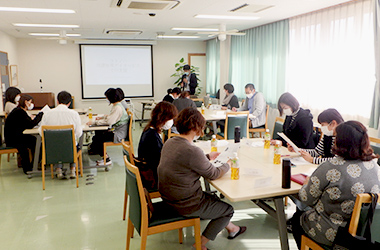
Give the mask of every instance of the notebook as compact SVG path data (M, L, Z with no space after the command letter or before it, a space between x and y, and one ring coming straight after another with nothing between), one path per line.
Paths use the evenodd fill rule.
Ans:
M296 175L291 175L291 180L301 185L303 185L305 183L307 176L308 175L302 174L294 174Z

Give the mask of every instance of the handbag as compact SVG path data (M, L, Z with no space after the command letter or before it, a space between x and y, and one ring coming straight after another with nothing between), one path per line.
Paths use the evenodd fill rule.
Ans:
M348 231L349 223L344 227L339 227L337 233L336 237L334 241L334 244L345 247L351 250L359 250L363 249L370 250L380 249L380 242L372 241L371 227L372 225L374 215L376 210L378 195L373 193L368 193L371 195L372 199L371 203L363 205L361 215L363 214L365 218L361 228L361 230L358 226L358 234L360 231L364 232L362 236L355 236L351 235Z
M153 170L148 166L147 162L144 161L144 159L141 159L133 155L135 165L139 170L142 181L143 187L147 189L148 190L157 190L157 182L154 176Z

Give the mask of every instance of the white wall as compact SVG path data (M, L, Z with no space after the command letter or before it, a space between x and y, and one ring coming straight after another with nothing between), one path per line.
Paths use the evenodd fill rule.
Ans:
M17 39L17 45L19 58L19 82L24 92L31 92L40 91L39 79L42 79L44 91L57 93L62 90L69 91L75 98L75 108L87 108L91 106L95 113L108 113L109 111L106 100L96 101L81 100L81 83L79 49L79 45L70 43L66 45L59 45L56 41L50 40L24 39ZM187 60L187 53L205 53L207 43L199 41L159 41L153 46L154 96L154 100L162 100L168 88L172 88L174 80L170 76L175 70L174 64L183 57ZM140 99L133 99L136 110L141 111ZM137 117L141 118L141 113L137 111Z
M0 51L8 53L9 65L18 64L18 58L17 43L15 38L1 31L0 32Z

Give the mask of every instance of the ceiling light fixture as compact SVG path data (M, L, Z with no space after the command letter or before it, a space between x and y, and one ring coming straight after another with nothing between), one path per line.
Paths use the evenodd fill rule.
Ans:
M259 17L251 16L237 16L219 15L195 15L194 18L211 19L218 19L235 20L255 20L259 19Z
M35 24L17 23L13 23L14 26L23 27L31 27L48 28L79 28L79 25L75 25L59 24Z
M57 37L61 35L58 33L28 33L28 35L33 36L42 36ZM82 35L80 34L66 34L66 36L71 37L78 37Z
M25 12L44 13L53 13L68 14L72 14L77 13L73 10L67 9L52 9L34 8L28 8L10 7L0 7L0 11L17 12Z
M175 28L171 28L171 30L176 31L219 31L219 29L217 28L187 28L173 27Z
M157 38L168 39L196 39L201 37L199 36L178 36L172 35L174 36L166 35L157 35Z

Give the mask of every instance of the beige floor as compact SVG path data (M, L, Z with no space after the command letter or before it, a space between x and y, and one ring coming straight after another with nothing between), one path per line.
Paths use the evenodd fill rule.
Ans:
M75 188L75 180L59 180L47 178L46 191L42 191L41 177L27 178L17 166L15 156L8 164L5 154L2 158L0 170L0 249L20 250L47 249L125 249L126 233L126 222L122 220L122 209L125 184L124 166L120 147L110 147L108 151L113 161L113 166L110 172L106 172L102 169L93 169L85 171L85 176L81 178L79 188ZM208 244L209 249L280 249L280 245L276 221L265 213L251 202L232 203L236 211L232 221L239 225L244 225L248 227L247 232L232 241L226 239L227 231L222 231L215 241ZM148 237L147 249L163 250L190 249L194 241L191 228L185 229L184 245L178 244L178 231L173 231L155 235ZM131 249L139 249L140 238L136 232L131 244ZM136 124L134 134L135 150L141 133L141 128ZM84 165L93 164L97 158L84 156ZM290 234L290 249L298 249ZM94 175L94 180L87 179L89 174ZM202 229L208 221L201 221ZM295 211L289 209L289 214ZM90 185L85 184L89 182L94 182Z

